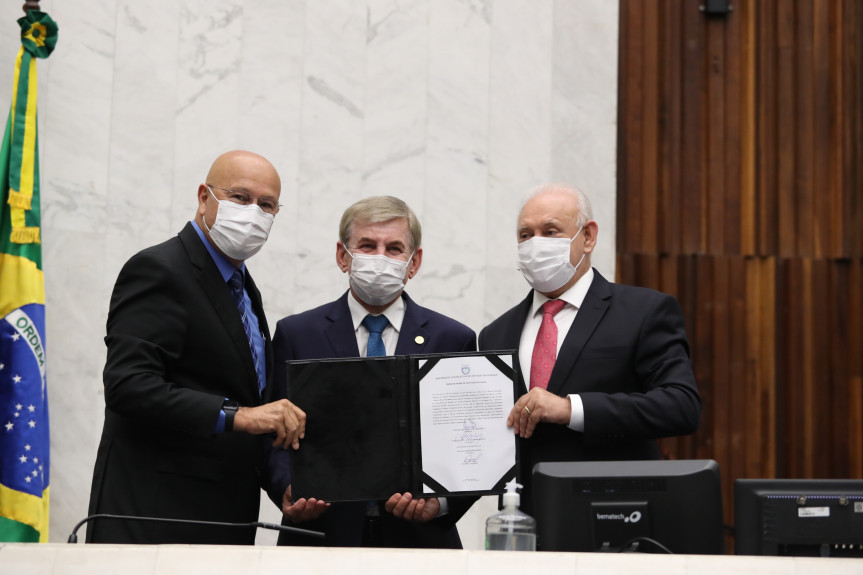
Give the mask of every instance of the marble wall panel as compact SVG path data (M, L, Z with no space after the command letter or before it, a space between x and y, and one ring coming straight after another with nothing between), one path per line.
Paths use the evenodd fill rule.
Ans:
M282 183L280 202L283 206L277 217L266 247L248 264L265 299L267 319L273 329L278 319L296 311L294 299L297 263L298 229L298 182L299 178L303 88L304 84L305 3L300 0L265 0L251 5L247 3L244 14L243 43L240 68L239 147L257 152L268 158L279 172Z
M429 50L429 20L430 2L426 0L372 0L368 5L363 166L361 196L394 195L404 200L422 218L428 114L427 102Z
M111 289L121 266L134 252L172 236L195 214L195 191L216 155L231 148L251 149L269 157L283 178L282 208L266 247L248 263L262 291L270 323L338 297L348 285L333 261L339 220L345 207L367 195L390 194L404 198L420 216L424 230L424 266L408 290L421 303L459 319L477 331L524 296L528 289L515 266L514 221L528 188L544 182L563 179L586 188L603 231L595 263L606 276L613 277L618 2L603 0L345 0L181 0L81 0L73 4L46 0L41 4L60 24L60 41L51 59L39 62L39 110L52 433L52 541L63 541L74 523L84 516L104 405L101 378L105 349L102 341ZM9 104L21 2L0 6L0 87L0 110ZM482 548L482 525L496 501L486 497L459 525L467 548ZM262 519L278 520L276 509L264 500ZM258 543L272 545L275 536L262 532Z
M553 4L548 1L528 3L517 0L495 1L492 32L489 110L489 197L485 207L487 252L484 271L485 287L482 325L487 324L524 297L529 288L516 267L516 219L527 191L549 178L551 163L551 108L553 28Z
M294 289L290 296L293 303L292 314L333 300L346 289L347 283L335 264L334 257L339 219L344 208L357 199L362 179L363 137L367 8L365 3L345 0L324 3L306 2L302 110L296 226L297 238L295 249L297 254Z
M47 374L51 432L51 468L50 472L52 541L62 541L77 521L86 515L96 446L101 435L104 405L101 373L105 355L103 340L106 311L105 298L101 289L94 289L104 273L105 263L100 256L104 251L105 236L97 231L87 233L58 229L47 229L43 242L43 260L46 279L46 352L49 358Z
M94 0L90 5L86 19L78 15L79 7L60 2L55 5L46 2L43 6L60 26L58 46L49 60L36 64L41 72L39 110L40 124L43 203L43 215L46 227L85 232L102 229L108 224L108 166L110 155L110 132L116 31L115 27L117 6L112 0ZM18 6L11 4L4 12L7 23L23 14ZM60 89L48 89L48 85L64 87ZM42 133L51 133L51 138L42 137ZM16 24L14 28L16 35L20 29ZM19 10L11 14L13 6ZM9 98L7 89L3 98Z
M238 109L241 102L240 64L243 45L243 0L183 0L179 5L178 77L175 98L175 118L173 175L175 194L171 215L174 234L193 216L196 205L195 190L204 178L214 158L238 145L239 123Z
M618 4L614 2L572 2L568 0L554 0L553 50L554 74L551 110L553 120L552 147L552 178L579 186L590 198L600 232L592 263L607 279L614 280L616 212L616 157L617 63L618 35L608 33L608 22L618 22Z
M180 26L179 5L175 2L158 1L146 4L131 1L117 2L117 29L124 31L116 37L112 88L110 134L111 139L108 174L108 228L137 237L141 235L163 237L176 232L165 213L170 213L173 197L173 144L178 61L177 55ZM153 41L156 33L161 37L160 41Z
M488 101L492 8L491 1L471 1L446 0L431 3L429 30L428 138L426 156L426 182L422 216L427 235L424 240L427 269L424 274L420 301L433 309L458 318L469 326L477 326L481 320L484 279L481 272L486 254L484 235L488 225L483 219L487 197L488 157Z

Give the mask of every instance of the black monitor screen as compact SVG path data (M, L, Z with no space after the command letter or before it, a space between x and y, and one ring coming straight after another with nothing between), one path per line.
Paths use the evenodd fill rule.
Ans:
M668 461L548 462L538 463L533 470L533 507L537 524L538 548L548 551L621 551L666 552L693 554L724 554L721 484L718 464L712 460L675 460Z
M771 479L737 479L735 483L735 553L746 555L863 557L863 480Z

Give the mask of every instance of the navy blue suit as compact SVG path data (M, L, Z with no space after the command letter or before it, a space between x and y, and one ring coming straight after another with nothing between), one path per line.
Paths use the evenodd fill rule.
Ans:
M275 384L282 397L286 396L285 360L299 360L360 357L347 297L353 297L347 292L337 300L305 312L284 318L278 322L273 340ZM394 355L403 355L476 351L476 335L470 328L448 317L420 306L404 292L405 312ZM426 523L412 523L398 519L382 510L381 530L384 547L442 548L462 548L455 524L476 499L471 497L452 497L448 499L449 513ZM323 541L282 533L279 539L279 545L361 546L366 508L363 502L335 503L317 519L302 523L296 526L325 532L327 537ZM290 482L290 459L288 451L275 452L271 462L271 473L276 484L287 486Z
M594 279L563 343L552 371L547 390L561 396L579 394L583 402L585 422L584 433L576 432L563 425L538 424L531 439L520 440L521 479L524 484L523 507L531 508L530 474L536 462L549 461L643 460L661 457L655 438L689 434L696 429L700 420L701 402L692 370L682 311L672 296L649 289L610 283L594 269ZM518 349L522 331L533 300L533 290L525 299L482 330L479 337L480 350ZM521 395L528 392L522 383Z

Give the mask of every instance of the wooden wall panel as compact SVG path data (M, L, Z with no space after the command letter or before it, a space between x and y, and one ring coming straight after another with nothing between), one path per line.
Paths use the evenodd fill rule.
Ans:
M704 113L704 106L701 96L704 92L703 74L684 73L684 71L702 67L705 40L704 35L705 22L699 13L691 11L683 11L682 39L675 41L676 49L681 50L684 56L681 82L683 86L682 126L680 136L682 143L682 166L701 164L704 137L702 132L686 129ZM700 253L703 249L701 229L706 213L702 208L704 187L701 173L694 170L682 169L682 178L681 203L683 208L679 215L680 228L682 229L682 244L684 253ZM675 253L679 250L677 245L666 246L666 253ZM669 109L665 112L670 115L676 112ZM631 249L638 250L638 245Z
M662 154L657 158L661 172L659 193L660 199L658 220L679 219L682 202L682 182L681 178L682 144L681 138L682 114L669 114L666 110L681 110L683 105L682 62L681 52L675 42L681 36L682 22L672 0L663 0L662 5L662 21L667 22L669 34L662 34L662 49L660 59L662 65L662 76L660 100L664 105L659 114L659 124L664 131L675 136L671 138L660 138L657 145ZM680 245L681 239L681 228L677 226L662 226L659 230L658 252L666 253L670 246Z
M754 3L746 3L742 5L744 11L741 16L741 32L740 36L741 50L741 60L740 89L737 97L740 103L740 134L738 139L741 170L740 179L740 253L757 253L758 237L756 232L758 222L757 169L759 157L756 106L756 72L757 62L755 14L756 10Z
M832 195L836 190L831 188L829 175L831 150L830 97L830 70L831 64L829 44L830 36L830 23L829 6L838 4L829 0L816 0L813 7L812 84L812 151L816 160L813 166L812 179L812 210L814 215L813 230L813 256L821 258L831 257L833 251L830 244L830 206Z
M863 202L860 197L861 173L861 32L862 6L852 0L740 1L727 18L706 18L694 5L666 0L641 1L623 0L621 14L619 213L618 245L621 252L710 254L840 258L863 256Z
M758 187L755 193L757 213L754 219L757 226L755 233L758 240L757 250L753 252L744 252L762 255L777 254L778 230L774 223L778 210L778 162L779 150L776 144L779 138L779 123L775 111L779 88L778 75L774 51L761 48L764 46L773 46L776 42L776 0L765 0L757 3L758 7L753 17L751 9L745 12L754 21L750 26L756 30L754 43L757 54L755 74L757 78L756 83L750 87L755 96L757 152L757 177Z
M863 3L856 0L737 0L727 17L711 18L698 11L698 3L669 0L621 0L618 195L618 282L651 287L677 296L685 313L695 373L705 404L700 430L690 437L665 439L660 443L667 458L715 458L722 468L726 518L733 523L733 481L739 477L863 478Z

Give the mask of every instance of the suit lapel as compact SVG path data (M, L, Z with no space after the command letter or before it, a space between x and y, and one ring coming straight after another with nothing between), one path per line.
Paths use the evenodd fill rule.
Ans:
M242 359L243 365L250 387L243 390L251 393L244 398L247 402L254 399L255 403L259 402L257 388L257 375L248 341L239 313L228 288L211 257L190 222L181 230L179 237L185 248L196 271L196 280L209 300L221 322Z
M332 357L359 357L359 352L353 322L347 300L350 292L348 290L339 300L335 301L325 315L329 323L324 329L325 335L333 350Z
M534 294L532 289L523 301L513 310L514 312L507 323L501 331L503 335L503 344L501 349L515 349L518 353L523 328L533 302Z
M549 380L548 391L554 393L558 393L566 382L571 379L571 373L583 348L608 308L611 296L611 292L607 280L594 270L595 277L568 333L565 338L557 358Z
M496 333L500 333L500 341L493 342L493 349L487 349L487 351L503 350L515 349L514 359L518 365L520 395L527 392L527 378L523 373L519 360L521 334L528 314L532 305L534 294L532 289L522 302L508 312L506 321Z
M428 320L425 308L418 306L404 291L402 295L405 303L405 312L398 338L395 353L397 355L402 355L421 354L425 353L428 346L430 335L426 327Z

